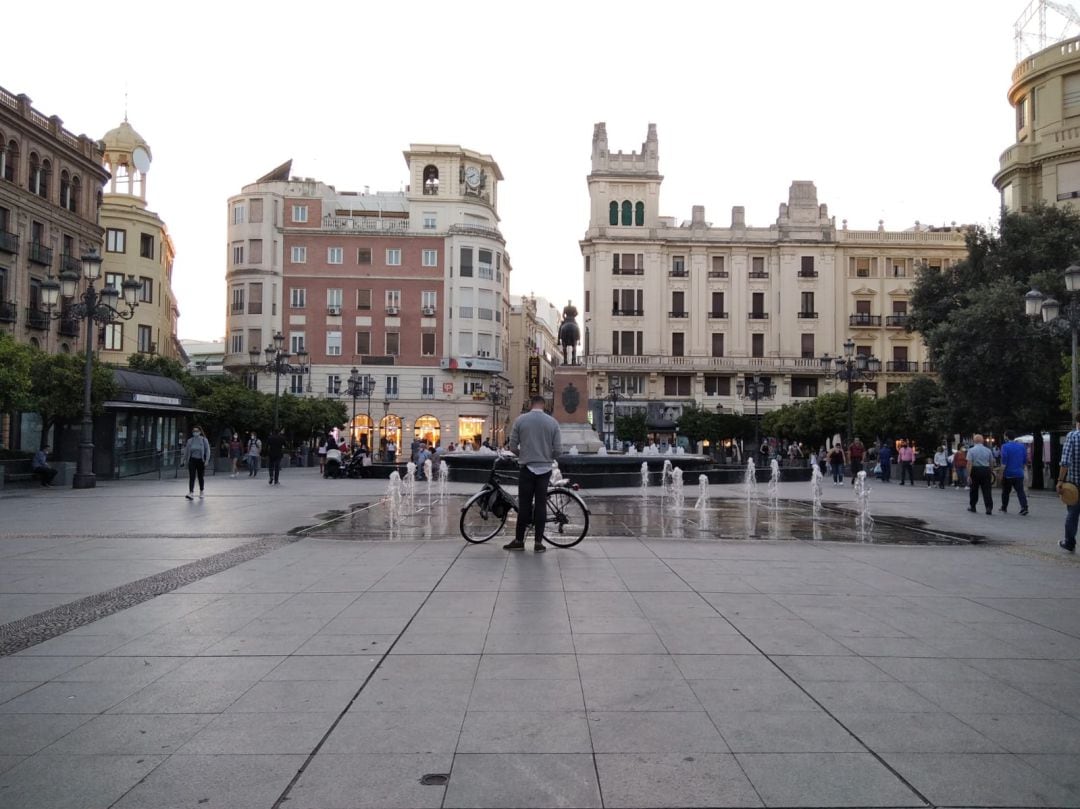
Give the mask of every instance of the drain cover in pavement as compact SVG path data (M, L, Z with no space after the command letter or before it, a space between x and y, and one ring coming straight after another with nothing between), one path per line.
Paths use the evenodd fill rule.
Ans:
M430 773L422 776L419 782L424 785L444 785L448 783L449 778L449 774L434 773Z

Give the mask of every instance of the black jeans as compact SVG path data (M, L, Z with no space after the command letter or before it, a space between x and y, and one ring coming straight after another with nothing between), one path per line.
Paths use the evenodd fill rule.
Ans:
M551 472L538 475L533 473L524 466L519 470L519 510L515 535L516 541L523 542L527 527L531 524L535 527L534 538L538 543L544 536L544 529L546 518L546 499Z
M859 472L863 471L863 464L862 457L858 459L853 459L850 461L852 480L852 485L856 482Z
M276 457L270 456L268 460L269 462L269 475L271 483L277 483L279 479L282 462L282 457Z
M49 467L37 467L32 469L32 473L35 477L39 478L43 486L51 485L59 470Z
M200 492L204 490L204 477L205 463L203 459L190 458L188 462L189 480L189 492L193 493L196 480L197 478Z
M971 483L969 493L970 508L974 510L977 505L980 491L981 491L985 509L989 513L993 510L991 471L987 466L974 466L970 470Z
M905 476L913 487L914 483L913 462L907 461L901 461L901 472L900 477L901 485L904 485Z

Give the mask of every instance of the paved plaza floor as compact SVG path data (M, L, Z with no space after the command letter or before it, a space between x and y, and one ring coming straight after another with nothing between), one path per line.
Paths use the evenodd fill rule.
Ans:
M376 539L301 529L366 503L377 523L386 481L323 481L311 470L287 470L277 488L260 479L210 477L205 498L187 502L184 482L169 481L102 482L97 490L9 489L0 493L0 809L169 809L353 809L359 807L925 807L1080 807L1080 563L1057 548L1065 510L1049 494L1033 494L1030 515L968 513L965 492L875 484L870 501L879 524L963 535L955 544L907 545L815 539L682 539L668 535L591 535L576 548L509 554L496 541L469 546L456 535L456 508L473 486L450 484L440 530L423 539ZM852 491L825 485L827 506L851 508ZM782 484L781 501L808 500L807 484ZM582 492L596 505L637 492ZM713 486L712 498L739 498L739 488Z

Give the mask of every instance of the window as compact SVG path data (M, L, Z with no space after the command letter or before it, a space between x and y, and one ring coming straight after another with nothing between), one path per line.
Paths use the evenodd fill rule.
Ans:
M725 268L725 256L711 256L711 268L709 272L709 277L714 278L722 278L728 275Z
M9 182L14 182L17 174L19 152L17 140L10 140L1 154L3 166L3 179Z
M337 374L329 374L327 377L327 386L326 393L333 395L338 395L341 391L341 376Z
M487 280L492 280L494 276L492 264L492 251L480 249L478 252L477 277Z
M291 263L296 264L306 264L307 250L306 246L291 246Z
M709 311L710 316L714 318L721 318L726 317L726 312L724 308L724 292L711 292L711 307Z
M854 268L854 273L856 277L870 277L871 273L871 266L869 258L856 258L852 260Z
M765 266L765 258L762 256L753 256L751 259L751 265L750 278L768 278Z
M343 290L340 288L331 288L327 290L327 307L340 309L343 305Z
M139 301L142 303L153 303L153 297L154 279L147 277L140 277L139 279L141 284L139 292Z
M764 334L757 333L759 334L752 334L751 356L755 358L760 358L764 357Z
M326 352L327 356L340 356L342 349L342 333L339 331L328 331L326 334Z
M434 396L434 376L421 376L421 396L425 398L429 398Z
M106 251L116 253L126 253L126 230L114 229L111 228L106 230Z
M248 329L248 345L257 348L262 345L262 329Z
M234 265L244 264L244 245L241 243L233 243L232 250L232 261Z
M243 352L243 332L236 330L230 333L229 348L230 346L230 353L238 354Z
M724 357L724 333L711 333L711 357Z
M624 226L632 226L632 205L630 201L623 201L621 208L621 224Z
M361 331L356 333L356 354L361 355L369 355L371 352L371 333L367 331Z
M436 352L436 336L434 332L429 331L421 333L421 356L435 356Z
M856 306L855 310L858 315L870 315L872 302L869 300L856 300L855 305Z
M645 208L644 203L639 201L635 206L635 226L643 226L645 223Z
M339 247L329 247L327 250L327 264L343 264L343 248Z
M357 265L370 265L372 262L372 254L370 248L358 248L357 253Z
M368 289L358 289L356 297L358 310L370 310L372 307L372 291L369 287Z
M479 297L477 311L477 318L484 320L494 320L495 300L494 291L486 289L479 289L478 292Z
M250 283L248 292L249 296L248 309L248 314L262 314L263 285L260 281L259 283Z
M672 256L671 275L674 277L685 277L687 274L685 262L685 256L678 255L680 256Z
M252 239L248 241L249 259L249 263L254 264L261 264L263 260L262 254L263 250L263 241L260 239Z
M386 251L386 266L401 266L401 248L388 248Z
M731 396L731 378L726 376L710 375L705 375L704 380L704 386L705 394L711 396Z
M818 316L814 307L814 292L805 291L801 293L801 308L798 316L804 318L812 318Z
M104 273L104 287L112 287L121 293L123 281L125 280L123 273Z
M609 224L612 226L617 226L619 219L619 204L615 201L611 201L609 205Z
M253 199L249 201L250 211L249 221L252 223L261 223L263 219L263 199Z
M123 324L106 324L103 329L103 339L102 348L105 350L112 350L119 351L123 349Z
M766 319L766 314L764 311L764 300L765 294L762 292L752 292L750 319Z
M794 398L815 398L818 394L818 379L814 377L793 377L791 379L791 396Z
M245 290L243 286L233 286L231 293L231 305L230 310L231 314L243 314L245 310Z
M238 203L233 206L232 224L237 225L245 223L246 219L246 206L242 203Z
M294 354L294 355L306 350L306 340L304 332L290 332L289 342L290 348L290 353Z
M628 356L641 356L643 348L643 332L637 331L624 330L624 331L613 331L612 350L614 354Z
M473 305L474 301L473 294L474 290L469 287L463 287L459 289L459 317L466 319L473 319Z
M462 277L473 277L473 252L472 248L463 247L460 249L459 274Z
M305 376L301 374L290 374L290 380L289 393L296 395L304 393L304 386Z
M438 168L435 165L429 164L423 168L423 195L438 195L440 181Z
M421 292L421 301L422 313L426 316L433 316L437 308L437 291L433 290L426 290Z
M666 375L664 378L664 396L689 396L691 392L691 377L687 375Z
M671 336L672 356L684 357L684 345L685 335L681 332L673 332Z
M389 398L397 398L399 394L398 380L398 376L387 376L385 386L385 395Z
M459 332L458 338L459 342L459 354L462 356L474 356L474 336L473 332Z
M872 347L868 345L857 345L855 351L856 356L863 356L868 357L872 355Z
M643 290L639 289L615 289L613 292L613 315L634 316L640 316L644 314L643 307Z
M673 291L672 295L671 316L684 316L687 314L685 308L685 291Z
M438 267L438 251L426 249L422 251L422 266L427 267Z
M292 205L292 221L295 223L306 223L308 220L308 205Z
M153 350L152 341L152 327L148 325L138 325L137 350L142 353L149 353Z
M302 309L306 307L306 288L290 288L290 308L298 309Z
M400 352L400 334L397 332L386 332L385 337L385 354L391 356L397 356Z
M423 229L435 230L437 226L437 220L435 212L423 212L422 217L422 225Z
M801 358L811 359L815 357L815 335L811 333L803 333L801 336Z
M387 309L400 310L401 302L401 291L396 289L391 290L386 290L385 295L385 305Z
M901 300L894 300L892 303L892 311L894 315L901 316L907 315L907 308L908 304L907 301Z
M150 259L154 259L154 238L152 234L141 233L140 236L140 257Z
M584 301L584 313L590 313L590 290L585 290Z

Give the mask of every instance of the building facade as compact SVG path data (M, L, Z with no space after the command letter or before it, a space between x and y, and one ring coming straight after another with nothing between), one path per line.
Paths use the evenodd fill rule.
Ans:
M175 249L165 224L159 215L147 208L147 176L152 158L149 145L126 120L103 137L103 163L110 176L100 209L100 223L105 232L102 269L103 284L117 287L129 276L141 281L137 307L131 319L99 327L98 344L101 360L118 365L126 365L133 354L155 354L179 361L182 353L177 336L178 305L171 285Z
M640 152L610 152L604 123L597 124L593 134L589 229L580 244L584 262L584 346L590 394L618 390L617 413L641 408L657 438L669 437L683 408L691 404L705 409L754 413L754 405L739 398L739 382L756 375L777 386L774 399L759 402L759 412L829 392L842 386L822 366L821 357L842 353L845 340L853 339L858 353L880 358L883 372L860 388L863 395L877 395L932 369L922 339L906 329L911 287L919 265L946 267L966 256L963 229L916 226L906 231L848 230L846 220L839 229L810 181L794 181L773 225L748 227L743 207L733 207L729 225L715 226L706 220L704 207L694 205L688 222L660 215L659 147L655 125L650 125ZM604 412L602 394L589 402L595 425Z
M528 409L531 396L542 395L548 400L548 410L552 410L554 391L554 370L562 361L557 339L560 318L558 309L545 298L532 295L526 296L510 295L509 353L507 378L515 385L509 405L510 418Z
M360 397L352 424L356 440L378 448L390 439L407 447L415 437L448 445L503 433L507 414L489 407L486 393L507 367L510 263L498 225L497 196L501 172L492 157L451 145L413 145L404 154L410 178L406 191L397 193L343 192L315 179L290 177L289 161L229 199L228 299L225 369L247 375L260 390L274 391L276 378L251 366L279 331L292 358L306 351L311 371L282 380L282 389L292 394L349 398L347 382L353 368L373 381L371 397Z
M32 107L30 98L0 89L0 326L18 341L51 352L73 352L81 336L81 322L69 319L52 321L43 305L41 282L66 270L81 273L80 256L91 249L101 251L103 231L97 221L102 189L108 179L100 143L84 135L77 136L65 129L59 116L47 116Z
M992 179L1000 193L1003 207L1012 211L1027 212L1037 203L1075 205L1080 198L1080 38L1071 38L1048 47L1021 61L1014 69L1007 99L1015 111L1016 141L1001 154L999 170Z

